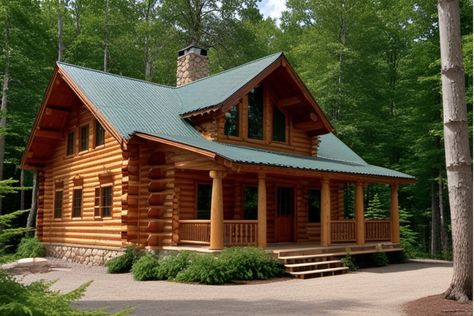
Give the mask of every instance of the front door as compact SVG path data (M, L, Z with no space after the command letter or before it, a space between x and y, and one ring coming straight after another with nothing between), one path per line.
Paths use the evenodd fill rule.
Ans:
M293 230L294 226L293 222L295 205L294 192L294 188L290 187L277 187L276 198L276 208L275 231L275 238L276 242L290 242L294 241L294 235Z

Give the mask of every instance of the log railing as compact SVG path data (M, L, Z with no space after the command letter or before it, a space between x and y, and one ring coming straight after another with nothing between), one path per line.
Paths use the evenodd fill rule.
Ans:
M354 242L356 237L355 232L355 220L331 220L331 242Z
M386 241L391 239L391 224L390 220L367 220L365 223L365 227L366 241Z
M210 220L179 220L179 229L180 243L197 244L210 244Z
M258 240L257 238L258 232L258 220L224 220L224 244L231 246L237 245L241 246L246 245L256 245Z
M258 240L257 237L258 225L256 220L224 220L224 244L227 246L231 246L256 245ZM193 244L201 244L208 245L210 242L210 220L180 220L179 232L180 236L180 243Z

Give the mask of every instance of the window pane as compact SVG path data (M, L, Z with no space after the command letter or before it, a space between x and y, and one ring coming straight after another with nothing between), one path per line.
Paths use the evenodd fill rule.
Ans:
M309 189L311 190L308 190L308 222L311 223L320 223L320 190L313 189Z
M111 217L112 213L112 189L111 185L106 187L102 187L101 190L102 206L101 204L102 212L102 217Z
M279 107L274 106L273 109L273 133L272 138L274 141L278 141L285 142L286 140L286 118L284 113L280 111Z
M74 189L73 194L73 212L72 216L75 217L81 217L82 203L82 189Z
M255 139L263 139L263 89L260 87L253 89L248 95L248 137Z
M94 216L101 216L100 211L100 188L95 188L94 207Z
M234 136L239 136L239 109L238 105L234 105L225 115L225 120L226 118L225 125L225 130L224 128L225 135Z
M67 150L66 155L68 156L74 154L74 134L73 132L69 132L67 138Z
M105 143L105 131L101 124L98 122L96 122L95 131L95 147L102 145Z
M84 151L88 149L89 145L89 127L88 125L80 128L80 151Z
M245 187L244 190L244 219L249 220L253 220L257 219L258 209L258 192L257 187Z
M281 187L277 188L277 215L282 216L289 216L293 214L294 206L294 192L293 188L284 187Z
M212 189L212 185L208 184L198 184L197 191L197 219L210 219L211 201Z
M54 209L54 218L61 218L62 216L63 195L63 191L57 191L55 192Z

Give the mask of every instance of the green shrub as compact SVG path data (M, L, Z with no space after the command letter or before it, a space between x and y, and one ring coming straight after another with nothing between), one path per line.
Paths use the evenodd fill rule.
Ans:
M15 315L20 316L24 315L53 316L71 316L88 315L92 316L105 315L111 315L105 311L99 310L85 311L79 310L71 305L72 302L77 300L83 296L87 288L91 282L85 283L78 288L68 293L62 293L58 291L51 291L50 286L55 282L38 281L25 285L18 282L11 276L4 271L0 269L0 315ZM116 315L124 315L132 310L128 310L117 313Z
M187 251L183 251L173 255L168 256L161 260L158 266L156 267L155 272L156 279L161 280L174 279L181 272L185 270L192 264L194 260L198 255Z
M219 259L219 257L212 254L205 254L207 255L196 256L193 261L191 265L185 270L181 271L176 277L176 281L185 282L196 282L206 284L220 285L230 281L231 279L228 268L225 264L225 262Z
M130 272L134 263L139 259L142 254L138 248L132 246L128 246L123 255L116 257L108 261L106 264L107 269L109 273L125 273Z
M379 253L375 253L371 254L371 258L373 265L378 266L385 266L389 264L389 261L387 256L386 253L382 252L377 252Z
M244 248L227 248L220 254L219 258L224 264L229 271L229 275L232 280L242 280L267 279L282 274L283 270L282 264L263 250L251 247L246 247Z
M154 280L156 279L156 269L160 263L158 257L150 254L145 255L140 257L133 265L131 271L133 276L135 280L141 281Z
M17 255L23 258L38 257L44 257L46 254L46 249L42 243L35 238L34 237L32 238L23 238L18 246Z
M343 258L341 260L342 262L345 267L348 267L350 271L357 271L358 269L358 267L352 257L348 254Z

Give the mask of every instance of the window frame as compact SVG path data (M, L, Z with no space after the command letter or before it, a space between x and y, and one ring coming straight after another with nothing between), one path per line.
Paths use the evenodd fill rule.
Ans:
M320 224L321 222L321 189L316 187L310 187L306 188L306 195L307 199L306 203L307 211L307 223L310 224ZM310 221L310 216L309 197L309 191L318 191L319 193L319 217L317 221Z
M246 135L244 135L244 136L248 142L265 143L266 139L266 130L265 126L266 118L266 110L267 104L266 91L267 89L262 85L258 85L254 87L247 93L246 98L246 119L245 117L246 123ZM262 136L261 138L255 138L250 136L249 120L250 116L249 117L250 110L249 112L250 107L249 96L251 92L256 89L261 89L262 105L262 122L261 126Z
M79 137L78 142L78 153L83 153L89 151L90 145L90 127L88 122L87 124L81 125L78 130ZM88 131L87 132L87 137L85 138L86 142L86 148L84 149L82 149L82 139L83 141L82 135L83 137L82 132L84 130Z
M101 148L105 146L105 139L106 133L105 129L101 123L97 120L95 120L94 129L94 148L96 149ZM102 142L101 144L97 144L98 134L98 128L99 126L101 130L102 128L102 138L103 136Z
M71 157L75 155L75 147L76 149L75 142L75 132L76 131L72 130L68 132L66 136L66 157ZM71 139L70 138L71 136ZM71 141L71 144L70 142Z
M83 187L81 186L74 186L73 189L72 193L71 208L71 218L74 219L82 219L83 211ZM79 215L77 216L76 212L75 214L76 208L76 192L79 191L80 191L80 198Z
M58 188L55 188L54 191L53 213L53 219L56 220L61 220L64 214L64 188L62 187ZM60 194L60 205L59 216L56 216L59 214L57 213L58 207L58 194Z
M195 185L195 201L196 199L195 206L195 219L200 220L210 220L211 216L212 200L212 182L206 182L200 181L202 182L196 182ZM199 186L209 186L211 190L209 206L209 218L199 218L200 211L199 208Z
M269 106L271 107L271 127L270 125L271 131L270 137L272 143L283 144L288 144L289 140L289 121L288 114L277 106L275 101L271 100L271 102ZM284 122L285 126L284 130L285 134L285 140L278 140L274 139L275 123L275 107L284 117Z

